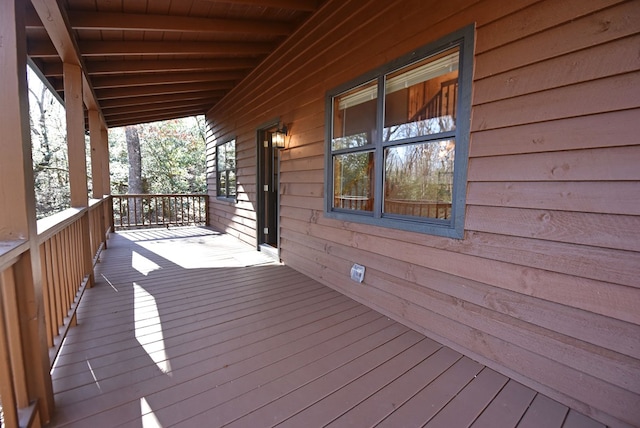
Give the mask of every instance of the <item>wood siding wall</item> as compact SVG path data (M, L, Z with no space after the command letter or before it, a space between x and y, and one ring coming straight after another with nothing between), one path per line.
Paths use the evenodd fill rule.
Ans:
M256 244L256 128L277 116L291 128L286 150L281 153L281 256L286 264L584 413L612 426L640 425L640 140L640 1L589 0L541 1L356 1L328 0L316 15L208 115L211 126L209 157L212 224L250 243ZM323 215L324 117L325 91L475 21L476 39L471 138L464 240L457 240L326 219ZM237 137L238 203L216 201L213 165L213 143ZM364 284L351 282L348 273L353 262L367 266Z

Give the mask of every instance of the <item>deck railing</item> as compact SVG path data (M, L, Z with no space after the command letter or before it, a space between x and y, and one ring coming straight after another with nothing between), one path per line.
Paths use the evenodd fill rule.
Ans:
M39 426L37 397L45 396L48 373L70 326L75 325L75 312L85 288L91 285L93 268L100 252L105 248L107 235L111 229L110 196L97 200L92 200L88 208L73 208L38 221L38 232L37 241L22 240L0 243L0 393L1 401L0 408L5 426ZM49 367L42 366L46 357L39 352L41 336L45 336L49 350ZM44 321L39 314L39 300L44 308ZM40 272L33 267L39 258Z
M25 354L25 348L29 349L34 336L27 333L27 327L23 321L26 314L32 310L22 299L27 287L31 282L30 246L28 241L3 242L0 245L0 396L2 400L0 408L5 426L29 426L30 422L37 419L37 405L31 399L28 383L28 376L34 360Z
M384 204L384 213L393 214L442 219L449 219L451 216L451 203L444 202L404 200L398 199L385 199ZM371 210L371 199L367 197L355 196L347 196L343 195L334 197L334 207L353 210Z
M174 225L208 225L208 196L204 194L127 194L125 195L113 195L113 223L116 230L131 228L156 227Z
M419 201L392 199L385 199L385 212L396 214L430 218L445 219L449 219L451 216L451 203L432 201Z
M42 272L42 281L47 341L50 351L50 362L53 363L68 329L75 324L75 312L86 287L92 284L93 268L106 244L111 225L109 213L110 197L97 200L91 200L89 208L77 209L73 208L38 221L38 234Z

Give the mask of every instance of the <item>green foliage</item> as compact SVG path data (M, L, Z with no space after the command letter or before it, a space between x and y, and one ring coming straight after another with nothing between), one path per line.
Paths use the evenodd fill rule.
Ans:
M143 185L146 193L206 193L206 161L205 157L206 137L206 124L203 116L138 125L142 153ZM28 68L29 103L30 111L32 151L37 218L43 218L70 207L70 195L65 111L64 107L32 70ZM110 163L112 193L116 194L127 193L128 166L127 149L124 128L109 129ZM91 159L87 157L87 173L90 178ZM89 177L88 186L91 194L91 181Z
M145 193L206 193L206 165L205 152L206 142L205 137L206 133L204 116L186 118L138 125L138 131L142 154L142 170L143 186ZM117 194L127 193L128 160L124 128L109 129L110 163L112 193Z

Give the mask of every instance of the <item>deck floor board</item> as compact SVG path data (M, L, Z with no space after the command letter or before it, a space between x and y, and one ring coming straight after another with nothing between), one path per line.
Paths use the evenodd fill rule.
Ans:
M52 372L57 412L49 427L221 427L281 427L465 426L520 427L535 426L603 426L557 403L283 265L230 236L206 228L190 227L123 232L112 235L95 271L96 285L87 291L78 309L78 325L70 331Z

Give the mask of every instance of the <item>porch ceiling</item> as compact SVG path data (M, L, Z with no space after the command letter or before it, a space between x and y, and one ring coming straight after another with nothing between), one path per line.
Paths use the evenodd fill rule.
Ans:
M61 22L56 26L70 28L70 34L94 97L108 127L112 127L203 114L221 99L320 7L322 0L142 0L59 0ZM46 31L41 19L43 10L51 10L51 3L37 10L27 1L26 21L29 56L56 91L63 97L61 49L49 25ZM33 4L47 4L48 0L34 0ZM55 14L45 15L55 20Z

